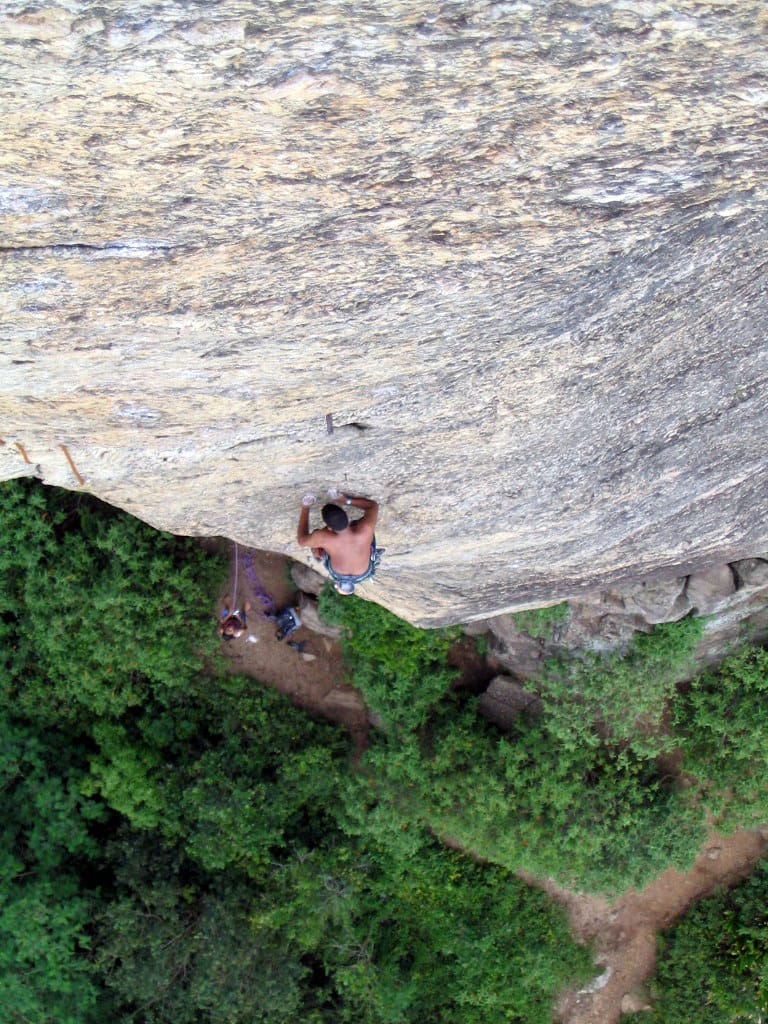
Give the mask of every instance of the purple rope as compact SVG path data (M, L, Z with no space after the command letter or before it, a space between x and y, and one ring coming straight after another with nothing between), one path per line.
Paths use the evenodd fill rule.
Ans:
M265 589L257 576L252 555L247 553L242 555L242 562L244 573L247 579L254 597L263 607L264 611L260 613L267 616L275 614L276 606L274 600Z
M233 613L239 608L238 601L238 568L239 556L238 552L239 550L236 541L234 544L234 580L232 598L233 610L232 608Z

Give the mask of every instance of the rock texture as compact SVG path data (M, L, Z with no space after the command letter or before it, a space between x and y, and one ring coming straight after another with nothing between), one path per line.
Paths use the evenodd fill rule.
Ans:
M421 625L456 621L581 595L645 575L675 579L766 551L766 330L768 13L762 0L451 2L175 2L145 4L5 1L0 12L3 149L0 159L1 479L32 473L48 483L83 488L170 531L229 536L251 546L291 553L300 495L332 484L380 499L385 564L366 594Z
M472 622L467 630L476 635L488 634L490 654L495 664L511 672L516 679L530 679L540 674L547 659L577 654L584 651L603 654L625 651L639 632L650 632L657 623L677 621L689 614L705 617L703 634L686 673L693 675L716 663L747 640L764 643L768 638L768 561L767 557L743 560L701 572L658 586L639 580L634 586L584 595L570 604L565 617L540 626L533 636L522 619L506 614ZM516 682L499 677L492 681L498 691L489 692L484 713L503 727L510 727L502 711L496 710L506 689L513 694Z
M521 715L538 716L543 713L543 705L541 699L507 676L500 675L493 678L484 692L478 697L477 706L481 714L500 728L506 730L511 730L515 722Z

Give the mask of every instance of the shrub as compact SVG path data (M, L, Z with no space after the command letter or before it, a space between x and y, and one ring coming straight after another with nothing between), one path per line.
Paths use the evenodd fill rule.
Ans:
M676 622L656 626L651 633L638 635L628 653L607 656L587 655L581 658L548 662L541 677L529 684L538 691L544 703L549 734L567 747L596 746L605 742L629 747L639 757L653 757L674 745L674 741L663 727L665 713L702 634L703 619L687 618Z
M643 1014L641 1019L662 1024L721 1024L726 1021L742 1024L763 1020L768 1012L768 864L764 860L748 881L696 904L679 923L659 937L656 975L652 986L654 998L653 1015Z
M367 1021L377 1024L419 1024L426 1020L447 1024L496 1024L499 1020L549 1024L554 995L565 983L592 975L589 950L575 948L569 937L565 917L542 893L530 890L502 868L475 863L467 857L442 848L418 827L411 838L413 857L402 859L396 845L367 834L351 845L311 853L303 862L295 858L276 882L281 889L271 897L272 911L258 920L290 931L290 938L321 964L338 993L333 1023Z
M211 627L210 602L225 570L191 541L156 532L147 525L87 497L45 488L29 480L0 487L0 533L6 540L0 552L0 612L7 678L3 699L16 710L50 723L88 723L98 716L114 718L153 699L162 704L173 691L182 690L203 667L203 654L214 650L215 633ZM179 640L194 635L194 643Z
M562 884L614 893L629 885L640 886L671 863L680 868L689 867L705 834L703 815L683 791L661 775L651 754L670 741L652 735L635 737L632 716L651 708L660 716L679 672L700 634L700 623L693 621L661 628L653 637L643 637L627 664L615 657L572 666L567 680L564 666L553 667L543 685L547 712L538 723L521 719L513 733L503 735L477 717L474 702L444 694L444 670L436 659L418 665L382 644L396 668L400 701L414 701L413 694L429 694L418 716L408 717L408 707L399 716L400 728L374 740L365 760L370 798L360 827L395 837L389 841L407 845L409 834L402 826L423 823L494 863L555 877ZM370 621L376 621L381 611L358 601L347 649L355 674L360 666L375 676L386 656L370 657ZM593 719L599 714L613 722L612 742L606 742Z
M360 690L370 710L380 716L384 725L410 730L418 727L426 721L430 710L449 689L458 674L446 665L448 650L460 634L458 630L424 630L414 627L375 604L339 595L328 585L320 595L320 610L326 621L343 627L342 649L355 686Z
M378 738L366 756L372 806L365 817L369 828L395 829L397 818L404 822L425 822L439 835L452 840L485 859L511 870L525 869L536 875L553 877L564 886L612 895L629 886L640 887L672 863L683 870L689 866L706 834L702 815L680 790L660 778L653 761L599 746L566 747L548 733L545 723L522 723L515 732L506 736L479 722L471 703L434 717L424 737Z
M86 956L90 943L89 926L97 894L79 883L77 865L97 850L88 833L88 822L96 816L96 809L85 805L78 791L85 767L66 738L50 731L44 736L0 710L0 901L0 983L4 1020L14 1024L31 1021L41 1024L94 1024L101 1019L97 1011L98 981Z
M569 613L569 606L566 601L555 605L513 613L512 617L518 629L536 639L551 639L557 627L565 622Z
M705 673L692 682L688 691L679 698L674 707L674 724L684 756L684 769L695 776L701 786L703 798L721 829L726 830L765 823L768 818L768 653L763 648L747 647L724 661L716 670Z

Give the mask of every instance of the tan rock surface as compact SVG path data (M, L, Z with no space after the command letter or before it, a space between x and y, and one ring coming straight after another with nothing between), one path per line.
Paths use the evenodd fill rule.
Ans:
M0 158L1 479L32 472L50 484L81 487L172 532L227 535L252 546L291 553L300 495L332 484L379 498L385 564L366 594L414 621L433 624L550 602L651 573L673 577L766 551L766 286L766 9L763 0L516 3L245 3L27 3L11 0L0 10L3 146Z

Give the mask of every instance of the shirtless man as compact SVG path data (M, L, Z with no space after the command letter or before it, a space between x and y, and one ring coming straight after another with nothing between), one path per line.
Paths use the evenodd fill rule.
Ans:
M297 534L299 546L312 548L315 556L321 558L339 593L350 594L354 592L355 585L373 576L379 560L376 549L374 532L378 514L378 503L365 498L352 498L340 493L337 499L347 507L355 507L364 511L364 515L351 523L345 509L336 504L325 504L320 512L326 527L309 532L309 510L316 500L310 494L303 499Z

